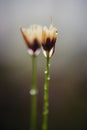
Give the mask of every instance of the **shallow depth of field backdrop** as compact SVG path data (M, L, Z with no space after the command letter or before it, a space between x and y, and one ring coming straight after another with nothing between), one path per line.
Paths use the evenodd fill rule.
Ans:
M58 38L56 44L55 53L51 59L50 78L51 76L49 91L49 102L50 100L49 107L49 115L48 130L60 130L64 129L69 130L87 130L87 1L85 0L0 0L0 119L0 124L1 130L7 130L5 129L14 130L29 130L30 108L30 98L29 91L31 87L31 71L32 73L31 64L31 58L27 52L27 48L24 42L21 34L19 29L21 25L23 27L28 27L32 24L36 24L45 25L49 26L50 22L50 16L52 16L54 25L58 28ZM37 59L38 61L38 87L39 91L38 96L38 115L37 120L38 126L38 130L41 130L42 118L43 93L44 75L45 63L45 59L41 52Z

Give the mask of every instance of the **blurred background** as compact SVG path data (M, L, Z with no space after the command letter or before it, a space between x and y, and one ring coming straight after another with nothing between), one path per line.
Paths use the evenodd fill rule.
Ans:
M49 96L49 113L48 130L79 130L87 130L87 0L0 0L0 117L1 119L0 124L1 130L7 130L5 129L14 130L29 130L30 108L30 98L29 91L31 87L31 71L32 73L31 58L27 52L27 48L20 32L20 26L24 27L28 27L33 24L37 24L49 26L50 24L50 16L54 17L53 18L53 22L55 26L58 30L58 38L56 44L55 52L53 56L50 61L51 62L50 73L51 81L50 79ZM42 118L43 94L44 76L45 62L45 58L42 53L37 57L38 71L38 91L39 89L38 98L38 109L37 126L38 130L41 130Z

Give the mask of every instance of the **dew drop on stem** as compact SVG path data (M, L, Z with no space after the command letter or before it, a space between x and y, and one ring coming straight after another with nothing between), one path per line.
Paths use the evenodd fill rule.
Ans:
M32 96L37 94L37 90L33 89L32 88L29 92L31 96L32 94Z
M47 80L50 80L50 78L49 76Z

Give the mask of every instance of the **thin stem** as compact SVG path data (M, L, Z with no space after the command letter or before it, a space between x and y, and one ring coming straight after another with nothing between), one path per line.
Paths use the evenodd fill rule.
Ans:
M34 54L32 57L32 88L36 90L36 75L37 77L36 73L37 69L36 71L37 67L36 60L36 56Z
M36 72L37 72L36 69L37 69L36 58L35 56L32 56L32 87L30 91L31 97L31 119L30 126L30 130L36 130L36 118L37 112L36 107L37 109L37 94L36 96L37 92L37 90L36 86L37 88L36 83L36 75L37 77Z
M48 120L48 116L49 108L48 110L49 103L48 98L49 92L48 94L49 82L49 52L45 53L47 54L46 62L46 66L45 77L44 92L44 100L43 113L43 121L42 128L43 130L47 130L48 126L47 127Z

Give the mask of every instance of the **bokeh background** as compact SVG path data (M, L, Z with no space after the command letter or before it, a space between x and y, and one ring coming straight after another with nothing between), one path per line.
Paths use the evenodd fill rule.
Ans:
M31 71L32 73L31 58L27 52L27 48L24 42L21 34L19 29L21 25L23 27L28 27L32 24L37 24L50 26L50 16L52 16L54 25L58 28L58 38L56 44L55 52L53 56L50 61L51 63L50 73L51 81L50 79L49 96L49 113L48 130L79 130L87 130L87 0L0 0L0 124L1 130L7 130L5 129L14 130L29 130L30 108L30 98L29 91L31 87ZM42 118L43 95L44 75L45 63L45 59L42 53L37 57L38 71L38 91L39 89L38 98L38 109L37 126L38 130L41 130Z

